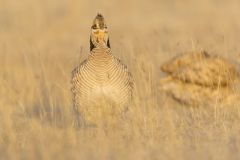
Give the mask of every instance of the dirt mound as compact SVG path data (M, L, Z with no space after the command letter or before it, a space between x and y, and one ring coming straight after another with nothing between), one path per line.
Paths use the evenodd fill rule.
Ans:
M199 52L189 52L173 58L173 59L163 65L161 69L168 74L166 78L161 79L161 89L167 93L173 98L179 102L183 104L192 105L210 105L217 102L221 103L225 103L229 97L234 97L238 95L234 86L239 82L239 73L236 67L228 60L218 56L211 55L204 51Z

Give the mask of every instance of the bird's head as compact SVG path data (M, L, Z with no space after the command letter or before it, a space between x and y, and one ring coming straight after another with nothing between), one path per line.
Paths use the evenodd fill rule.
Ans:
M90 50L92 50L92 49L97 47L102 46L110 48L109 38L108 33L108 28L105 21L104 17L100 14L98 13L93 22L93 25L91 27L90 44Z

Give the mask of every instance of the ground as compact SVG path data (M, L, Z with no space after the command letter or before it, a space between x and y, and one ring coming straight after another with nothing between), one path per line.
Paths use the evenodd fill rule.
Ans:
M228 159L240 159L240 111L239 106L233 103L226 107L219 107L217 102L211 107L192 107L180 105L159 90L159 81L163 74L160 69L161 65L172 57L182 52L203 49L227 58L237 65L240 61L240 34L239 30L240 24L239 17L240 13L238 0L211 0L194 1L188 0L179 1L175 0L123 1L96 1L38 0L34 1L26 0L19 1L13 0L0 0L0 134L0 159L117 159L176 159L180 160L205 159L223 160ZM129 109L127 117L114 126L108 127L102 126L97 129L87 128L76 131L73 125L72 102L70 88L71 71L76 66L89 54L89 41L90 27L93 19L99 11L106 17L109 28L110 40L113 54L120 58L130 69L136 82L136 91L134 100Z

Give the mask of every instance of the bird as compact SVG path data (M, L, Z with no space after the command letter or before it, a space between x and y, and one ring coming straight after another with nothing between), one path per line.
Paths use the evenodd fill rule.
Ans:
M116 115L123 114L127 109L132 100L133 93L134 87L134 81L132 75L129 70L127 66L119 59L114 56L111 50L108 29L105 19L102 14L98 13L94 19L91 27L90 40L90 53L86 59L78 66L72 71L72 81L73 107L76 117L75 124L78 126L90 124L96 125L98 123L96 121L102 120L96 118L99 113L107 112L107 113ZM105 107L109 105L109 103L111 107Z
M174 99L183 104L192 106L209 105L213 104L217 101L222 102L227 101L228 97L232 97L236 95L234 88L235 84L239 82L239 72L236 66L230 61L222 57L216 55L210 54L205 51L193 51L189 52L183 53L177 56L165 63L161 66L161 70L167 74L167 76L161 79L160 82L161 90L166 92Z

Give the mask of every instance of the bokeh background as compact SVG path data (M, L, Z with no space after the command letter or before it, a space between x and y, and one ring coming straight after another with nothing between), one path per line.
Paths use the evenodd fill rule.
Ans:
M176 159L180 160L193 159L214 159L218 160L235 159L240 159L240 113L239 106L233 103L226 107L218 107L217 103L212 107L199 108L180 105L159 90L159 81L163 74L160 69L161 65L172 57L183 52L195 50L204 50L232 60L236 63L240 63L240 20L240 1L236 0L124 0L101 1L92 0L0 0L0 159L104 159ZM121 122L117 126L75 130L73 124L72 104L70 87L71 71L89 54L89 35L92 22L97 13L101 13L105 16L110 32L110 38L113 54L120 58L130 69L136 82L136 90L135 99L129 110L129 119Z

